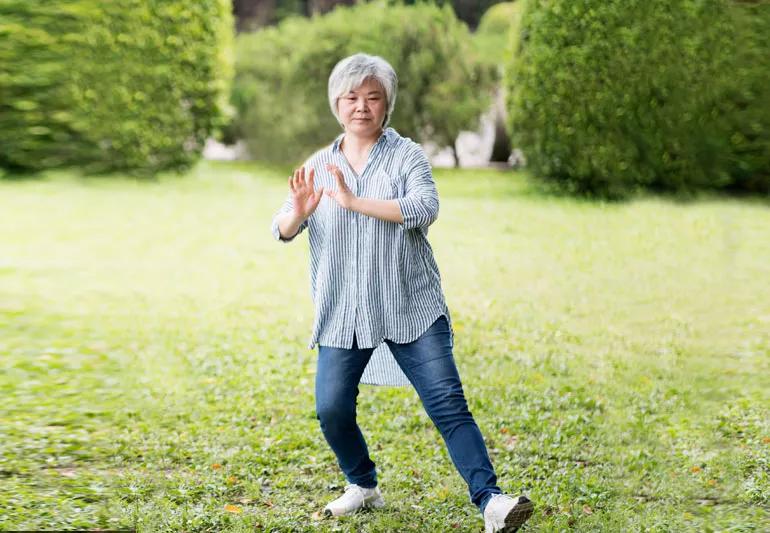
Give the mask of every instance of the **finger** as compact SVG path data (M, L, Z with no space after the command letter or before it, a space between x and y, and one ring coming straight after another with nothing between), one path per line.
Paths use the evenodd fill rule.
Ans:
M341 170L337 169L336 173L337 179L337 183L339 190L348 190L347 186L344 179L344 175L343 175Z
M336 177L340 171L338 167L335 165L331 163L327 163L326 166L327 170L328 170Z
M303 165L302 167L300 167L298 171L299 173L299 179L300 179L302 184L304 185L305 183L305 169Z
M311 190L314 190L315 185L314 182L314 175L315 173L314 168L311 167L308 174L308 182Z
M338 186L345 187L344 182L344 176L341 170L335 165L329 163L328 168L335 177Z
M320 189L320 190L314 193L313 196L313 200L312 205L314 209L317 207L321 200L323 196L323 189Z
M296 192L293 184L293 178L291 175L288 179L288 181L289 187L292 193Z
M299 168L294 171L294 188L298 190L296 191L300 191L304 188L305 182L306 181L302 179L302 174Z

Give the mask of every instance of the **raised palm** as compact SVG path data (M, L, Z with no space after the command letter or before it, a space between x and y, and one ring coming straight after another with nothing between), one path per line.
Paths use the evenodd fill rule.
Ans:
M304 166L295 170L294 175L289 178L289 186L292 193L294 211L295 215L303 221L310 217L316 209L323 195L323 186L317 191L314 190L314 169L311 168L307 174L307 180Z

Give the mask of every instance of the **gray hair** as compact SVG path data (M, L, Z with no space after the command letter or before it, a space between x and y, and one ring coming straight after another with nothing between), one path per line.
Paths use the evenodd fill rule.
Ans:
M394 109L398 83L397 76L392 66L384 58L361 53L357 53L339 61L333 69L328 81L328 95L330 107L337 121L341 123L337 107L338 99L352 90L358 87L368 78L372 78L381 84L385 92L387 110L382 127L387 125Z

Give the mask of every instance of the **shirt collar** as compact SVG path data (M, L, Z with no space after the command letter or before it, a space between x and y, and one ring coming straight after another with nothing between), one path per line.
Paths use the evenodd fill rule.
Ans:
M381 142L384 142L388 144L392 144L397 139L398 135L395 130L391 127L386 127L375 145ZM339 151L340 144L344 136L344 132L337 136L332 145L332 152L336 152Z

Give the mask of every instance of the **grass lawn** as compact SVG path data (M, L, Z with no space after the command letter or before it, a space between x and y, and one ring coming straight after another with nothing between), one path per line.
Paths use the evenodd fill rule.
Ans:
M0 529L103 528L135 527L140 532L173 531L481 531L482 521L413 389L362 386L358 417L378 468L387 508L340 519L320 519L316 514L346 484L315 420L313 394L315 351L307 350L313 315L309 289L307 235L288 245L272 241L268 224L287 192L285 173L251 165L204 162L188 176L141 184L127 179L85 179L54 172L41 181L0 181ZM764 201L708 198L688 203L656 198L609 204L540 195L521 175L488 171L436 171L442 211L429 233L456 331L455 352L469 404L486 439L503 491L527 493L538 505L526 531L770 531L770 204Z

